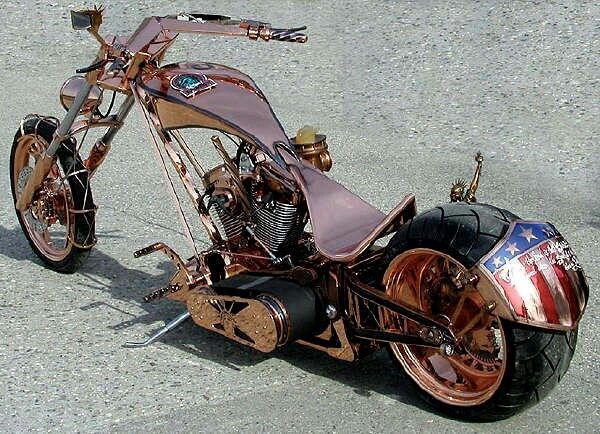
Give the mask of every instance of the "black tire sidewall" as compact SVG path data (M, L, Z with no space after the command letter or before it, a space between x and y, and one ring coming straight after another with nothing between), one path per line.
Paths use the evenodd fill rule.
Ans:
M69 274L74 272L81 267L89 255L91 248L82 248L71 245L70 251L66 257L59 261L56 261L49 258L38 248L30 236L26 227L22 214L15 209L16 215L22 230L29 244L34 252L43 262L48 267L56 271ZM14 181L15 161L15 155L18 145L18 141L22 136L36 133L48 143L52 141L53 135L56 129L55 125L49 121L33 118L23 122L23 127L19 129L15 135L11 151L10 162L10 174L11 190L13 198L13 204L16 204L17 197L16 192L16 186ZM74 153L72 147L76 144L73 142L66 142L63 144L69 148L68 153L61 148L57 154L61 166L65 172L74 163L75 170L79 170L83 168L83 164L79 156ZM75 219L75 234L78 231L89 231L89 226L82 225L82 219ZM93 203L92 194L89 185L87 185L87 193L90 198L74 198L83 203ZM77 182L73 177L69 177L68 181L73 194L80 189L73 184Z
M506 344L505 355L506 364L502 380L496 392L483 404L468 407L450 405L437 399L419 386L405 370L389 346L388 351L406 381L427 404L456 419L486 422L507 418L541 400L547 395L554 384L558 383L568 368L575 346L577 331L560 332L525 326L501 319ZM388 244L382 262L385 269L398 254L414 248L428 248L450 255L469 269L492 249L505 234L510 224L517 216L505 210L486 204L461 204L443 205L418 215L401 227ZM545 369L552 366L549 377L531 379L531 373L539 366ZM537 338L528 343L527 349L520 341L525 334ZM478 238L467 249L460 240L470 243L469 236ZM561 343L572 339L572 346ZM555 367L549 360L557 360ZM550 348L551 341L557 343ZM534 353L535 360L529 355Z

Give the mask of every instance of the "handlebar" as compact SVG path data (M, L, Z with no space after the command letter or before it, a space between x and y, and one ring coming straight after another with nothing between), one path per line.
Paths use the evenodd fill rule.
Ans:
M299 31L304 30L308 27L304 26L290 29L281 29L271 28L270 24L251 20L242 20L239 25L240 28L246 30L246 35L253 40L261 39L267 41L272 40L276 40L284 42L290 42L305 43L308 39L307 35Z
M129 62L123 58L117 58L111 65L108 69L107 74L108 76L113 77L117 75L122 71L124 71L127 67Z
M109 77L113 77L119 74L119 72L124 71L127 67L129 63L126 59L120 57L116 58L108 68L106 72ZM110 61L103 59L92 64L86 67L76 69L76 74L85 74L102 68Z
M81 67L83 68L76 69L76 73L80 74L92 72L93 71L102 68L108 61L104 59L102 59L86 67Z
M305 43L308 38L306 34L299 32L302 30L306 30L307 26L304 26L291 29L271 29L270 39L285 42L290 42Z
M98 57L102 59L86 67L78 69L76 73L91 73L104 67L109 61L113 62L106 74L114 77L129 66L133 66L138 54L149 54L151 58L162 53L158 44L164 46L176 37L178 33L191 33L228 36L247 37L252 40L260 39L265 41L274 40L285 42L305 43L308 39L307 35L300 31L306 30L306 26L287 29L279 28L274 28L268 23L252 20L234 20L227 16L202 14L188 14L182 13L176 16L154 17L148 17L125 43L108 42L99 35L98 29L102 21L102 8L71 13L75 16L74 29L87 29L101 44L101 50ZM161 42L156 42L156 38L162 35ZM154 43L152 50L148 48ZM140 63L146 59L140 58Z

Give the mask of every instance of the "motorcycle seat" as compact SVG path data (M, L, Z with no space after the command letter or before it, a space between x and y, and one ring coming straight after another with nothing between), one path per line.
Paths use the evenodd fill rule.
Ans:
M336 262L349 262L355 259L378 239L394 231L401 225L416 214L415 198L413 194L408 195L387 215L363 200L340 184L329 178L311 165L301 164L290 165L290 169L306 199L316 247L322 255Z

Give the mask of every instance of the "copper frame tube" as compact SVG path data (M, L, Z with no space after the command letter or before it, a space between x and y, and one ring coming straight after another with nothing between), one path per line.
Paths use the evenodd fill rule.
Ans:
M177 130L171 130L170 133L176 140L179 146L185 154L188 159L191 163L199 177L203 178L206 172L185 140L181 133Z
M223 244L223 240L217 228L209 214L202 203L199 191L189 173L186 166L179 155L173 147L173 143L164 131L157 115L151 111L152 107L141 98L144 91L137 86L133 92L140 107L143 111L147 121L149 132L153 129L159 137L163 143L167 156L173 165L192 203L200 218L201 222L205 228L210 239L214 245L219 245ZM198 254L195 243L185 216L182 209L176 192L171 182L169 175L165 168L163 171L171 187L170 189L177 207L179 215L189 240L197 257ZM160 151L157 147L157 151L161 159ZM152 135L152 140L156 140Z
M124 124L117 120L117 115L112 115L106 118L96 119L95 118L89 119L82 119L74 122L68 132L68 136L73 136L79 133L88 129L94 128L107 127L120 127Z
M452 337L453 333L449 330L447 326L439 321L435 318L431 317L424 313L405 304L399 302L385 293L370 286L365 283L360 281L356 276L351 274L347 278L348 290L351 294L360 296L391 311L403 316L411 320L428 327L435 327L448 337Z

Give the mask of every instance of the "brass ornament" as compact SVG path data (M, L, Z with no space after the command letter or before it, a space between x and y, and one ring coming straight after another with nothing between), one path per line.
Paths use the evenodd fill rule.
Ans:
M326 135L322 134L317 134L317 128L309 126L305 126L298 130L296 136L291 138L290 141L294 147L296 152L303 160L308 162L321 171L326 172L330 170L332 166L332 161L326 141Z
M480 151L475 155L476 167L473 177L468 189L466 189L466 182L462 179L457 179L453 184L450 191L450 202L460 202L473 203L477 201L475 194L478 188L481 174L482 164L484 159Z

